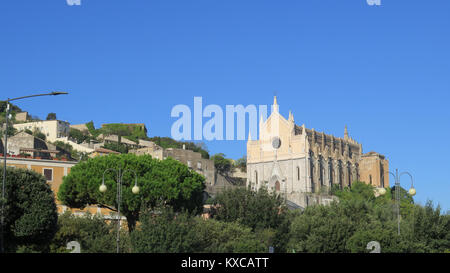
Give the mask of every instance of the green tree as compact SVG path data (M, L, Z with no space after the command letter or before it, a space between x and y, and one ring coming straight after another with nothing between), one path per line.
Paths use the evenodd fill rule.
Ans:
M14 128L11 120L8 120L8 137L14 136L17 132L17 129ZM2 126L0 130L0 138L3 138L4 136L4 125L5 123L4 120L2 124L1 122L1 126Z
M155 211L150 211L142 215L139 228L135 230L131 233L131 239L134 251L140 253L178 253L197 252L200 240L199 235L195 229L195 222L188 212L176 213L171 208L163 208Z
M442 215L438 206L435 210L430 202L424 207L413 204L413 199L407 195L405 190L400 188L401 192L400 208L401 216L400 228L402 232L398 235L398 221L395 209L395 188L387 190L386 195L375 197L374 192L374 187L360 182L354 182L351 187L334 192L339 198L339 202L335 202L330 206L315 206L306 208L302 214L294 218L290 227L287 250L294 250L298 252L370 252L366 248L369 241L376 241L380 243L382 252L406 253L413 252L444 252L448 250L450 245L450 224L448 215Z
M15 118L16 114L22 112L22 110L17 106L11 103L9 103L10 105L10 109L9 113L11 114L11 118L9 118L9 121L12 123L8 125L11 129L13 123L15 122ZM5 123L6 115L6 101L0 101L0 124L4 124Z
M231 171L233 170L233 162L229 159L225 158L225 154L222 153L216 154L210 158L213 160L217 172L225 175Z
M98 157L89 159L74 166L68 176L64 177L58 193L58 199L70 207L83 208L87 205L96 204L114 211L117 206L117 200L116 191L117 187L116 178L116 173L106 171L105 178L105 184L108 189L104 194L99 191L104 171L110 168L117 169L130 169L136 171L140 190L139 194L133 194L131 190L134 184L134 172L124 172L123 179L121 212L127 219L129 230L133 230L139 217L139 213L142 208L151 208L161 205L171 206L177 211L184 209L191 211L200 211L202 207L202 195L204 187L204 177L177 161L169 158L165 160L156 160L147 155L139 156L131 154L123 154Z
M403 227L412 227L408 230L412 233L411 238L414 244L416 250L421 250L425 252L435 252L442 253L450 251L450 213L442 214L440 206L434 207L432 202L430 201L424 206L415 205L411 214L408 215Z
M46 121L47 120L56 120L57 118L56 113L52 113L54 112L50 113L47 115Z
M96 138L102 133L100 129L95 129L95 127L93 121L91 121L85 124L88 129L89 133L95 138Z
M22 112L21 108L14 104L10 102L10 113L17 113ZM6 116L5 115L7 104L6 106L6 101L0 101L0 112L2 117Z
M43 133L38 129L37 129L33 132L33 136L35 136L37 138L41 139L45 141L46 139L46 135Z
M255 233L248 227L241 225L236 222L224 222L211 219L204 220L204 219L198 217L194 219L196 223L195 228L199 243L198 246L197 252L208 253L263 253L267 252L270 245L270 239L275 236L272 232L268 234L267 230Z
M168 208L147 213L142 217L141 224L131 235L134 251L144 253L252 253L262 253L267 252L269 244L264 239L264 234L257 235L249 228L234 222L222 222L211 219L205 220L199 217L193 217L193 215L185 212L177 213Z
M129 149L128 150L128 146L122 143L106 143L102 146L105 148L114 151L124 154L127 154Z
M90 136L86 133L83 132L79 130L74 128L70 128L69 135L70 138L74 139L77 144L83 143L84 142L90 139Z
M59 152L60 156L61 154L65 156L70 157L73 155L76 156L72 158L81 159L78 157L79 155L73 148L73 146L68 143L67 143L60 141L56 141L52 143L56 146L56 147Z
M82 216L75 216L69 211L68 211L58 217L58 229L50 245L50 251L57 253L66 253L71 251L66 249L67 243L72 241L76 241L80 243L81 253L116 253L116 224L107 224L101 216L86 214ZM128 233L121 229L120 240L120 248L121 252L131 252L131 246Z
M274 193L269 193L264 187L257 191L253 191L247 188L236 188L223 191L222 193L218 194L215 201L216 205L212 212L212 215L216 220L228 222L237 222L254 230L270 228L276 229L283 221L286 209L282 198L278 195Z
M6 202L5 205L5 220L3 228L5 233L5 247L7 252L14 252L19 249L22 251L47 251L49 242L53 237L57 228L57 211L53 192L42 175L30 170L7 168L6 178L5 193ZM0 172L0 177L3 177L3 168Z
M247 170L247 158L245 154L243 157L237 160L235 166L241 170L242 172L246 172Z
M145 128L139 125L135 124L110 123L112 124L106 124L100 129L103 134L106 135L118 135L119 137L119 144L121 141L121 137L124 137L128 139L137 143L139 139L148 139L148 137Z
M343 211L339 209L339 204L333 204L330 206L319 206L307 207L304 212L304 213L294 219L290 228L290 237L287 249L293 249L296 253L300 252L317 253L341 253L346 252L346 241L354 232L356 228L356 224L350 217L343 217Z

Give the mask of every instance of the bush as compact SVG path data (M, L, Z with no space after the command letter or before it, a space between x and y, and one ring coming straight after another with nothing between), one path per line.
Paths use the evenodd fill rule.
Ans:
M413 252L444 252L450 248L450 216L441 214L439 206L435 210L430 202L425 207L414 205L411 197L402 193L400 212L401 216L400 235L398 235L397 216L394 211L395 205L391 188L384 196L375 197L372 186L359 182L354 182L352 187L337 191L336 194L340 199L338 203L334 203L330 206L319 206L309 207L300 215L295 217L290 227L287 250L294 250L300 252L328 253L333 252L339 253L352 252L370 252L366 248L369 241L376 241L380 243L382 252L406 253Z
M131 241L135 252L142 253L180 253L197 252L199 248L200 239L198 234L195 229L195 222L189 213L185 212L177 213L170 209L163 209L156 214L153 212L147 212L140 216L141 220L139 227L131 233Z
M79 242L81 247L81 253L116 253L116 224L107 224L103 218L99 216L93 216L89 214L82 216L75 216L69 211L59 216L58 221L58 230L53 239L50 248L51 252L60 253L66 253L71 251L66 249L67 243L74 241ZM120 236L120 248L121 252L131 252L131 247L128 232L122 230Z
M229 159L225 158L225 155L222 153L218 153L220 154L216 154L210 158L214 161L214 164L217 172L222 174L226 175L231 171L232 171L234 167L233 162Z
M280 196L269 192L263 188L256 192L246 188L234 188L236 189L225 190L217 196L215 201L216 205L212 212L212 215L216 220L228 222L237 222L254 230L270 228L277 229L284 219L286 209L283 200Z
M70 128L69 136L72 140L73 138L77 144L83 143L84 142L90 140L90 136L86 133L83 132L79 130L74 128Z
M169 209L164 209L159 213L147 214L143 216L141 224L131 235L134 251L142 253L262 253L267 252L270 239L274 235L269 231L263 232L258 235L252 232L250 228L242 226L237 223L226 223L210 219L206 220L199 217L194 217L190 214L185 212L179 213L175 213Z

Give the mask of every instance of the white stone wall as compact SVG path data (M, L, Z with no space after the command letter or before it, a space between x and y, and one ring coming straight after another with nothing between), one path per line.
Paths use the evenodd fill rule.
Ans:
M276 179L272 179L272 176L278 176L280 184L280 192L289 194L294 193L309 192L308 183L307 184L308 179L307 166L305 165L306 159L304 158L297 158L297 159L278 161L276 163L272 162L254 163L247 165L247 186L251 185L252 188L259 189L264 185L273 190L275 186ZM297 167L299 168L300 174L300 179L298 179L297 172ZM255 170L258 175L258 183L256 183L256 177ZM275 167L277 163L278 167ZM279 169L279 171L273 169Z
M65 137L61 138L57 138L56 141L61 141L63 142L71 145L73 149L79 152L90 153L94 152L94 149L90 148L80 144L78 144L68 139L68 137Z
M14 124L14 128L19 131L23 131L27 129L33 131L37 129L46 135L46 140L51 141L55 141L59 138L68 136L70 129L70 124L67 122L56 120L52 120L50 121L41 121L26 123L18 124Z

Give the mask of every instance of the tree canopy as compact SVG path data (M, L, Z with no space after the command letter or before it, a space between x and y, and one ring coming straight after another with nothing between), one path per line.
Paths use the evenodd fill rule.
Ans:
M53 237L57 228L57 211L53 192L42 175L30 170L7 168L6 178L5 193L6 202L5 205L5 221L4 225L5 239L5 250L13 252L22 249L22 251L44 251L48 246L49 242ZM3 168L0 171L0 177L3 177Z
M205 220L199 217L193 217L193 215L186 212L176 213L173 210L165 208L156 212L147 212L142 218L141 224L131 235L131 239L133 246L135 252L146 253L262 253L267 252L269 243L263 236L256 234L249 228L234 222L222 222L211 219Z
M232 171L234 166L232 160L230 159L225 158L225 154L221 153L218 153L211 157L211 161L212 159L214 162L215 167L217 171L218 172L225 175L229 172Z
M235 221L254 230L268 228L275 228L279 226L283 219L283 211L286 210L283 199L278 195L274 193L269 193L266 189L262 188L258 191L254 191L247 188L233 188L235 189L226 190L219 194L217 196L214 202L216 205L213 211L213 217L217 220L228 222L233 222Z
M89 159L74 166L68 176L64 177L58 193L59 200L70 207L83 208L87 205L98 205L114 210L117 206L117 173L110 171L105 173L105 184L108 190L104 193L99 192L99 187L102 183L103 172L110 168L123 170L128 169L136 171L140 191L138 195L131 193L135 181L134 172L128 171L123 173L122 201L120 205L121 213L127 218L129 229L133 229L139 217L139 212L145 208L151 208L162 205L171 206L177 211L183 209L191 211L200 211L202 207L204 183L205 178L178 161L169 158L165 160L157 160L148 155L138 156L131 154L121 154L98 157Z
M380 243L382 252L393 252L397 253L414 252L444 252L450 250L450 215L441 215L439 205L436 209L430 202L426 206L414 205L413 198L402 193L400 202L401 226L400 236L397 230L397 215L395 211L395 202L393 193L396 189L387 189L387 193L382 196L374 197L374 187L361 182L354 182L351 187L336 192L340 202L335 202L329 206L320 205L307 207L303 213L293 218L290 227L287 249L297 252L322 253L369 252L366 248L369 241L376 241ZM397 189L402 191L407 192L403 189Z
M54 112L50 113L49 113L46 118L46 120L56 120L57 118L56 113L52 113Z
M116 253L116 225L113 223L106 223L105 219L101 216L88 214L81 216L76 216L69 211L67 211L58 217L58 229L50 245L50 251L54 253L66 253L71 251L67 249L67 242L76 241L80 243L81 253ZM120 250L123 252L131 252L129 238L124 230L121 231Z

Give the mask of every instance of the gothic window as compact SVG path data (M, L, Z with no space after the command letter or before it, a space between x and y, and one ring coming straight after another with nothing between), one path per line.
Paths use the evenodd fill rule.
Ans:
M351 170L350 166L349 164L347 168L348 178L348 184L350 187L352 183Z
M255 171L255 182L257 186L258 184L258 173L259 172Z
M330 188L332 185L332 165L331 161L328 165L328 177Z
M325 185L325 168L323 168L323 165L321 169L322 169L322 176L321 181L322 185Z
M300 181L300 169L297 165L296 169L297 173L297 180Z

